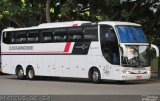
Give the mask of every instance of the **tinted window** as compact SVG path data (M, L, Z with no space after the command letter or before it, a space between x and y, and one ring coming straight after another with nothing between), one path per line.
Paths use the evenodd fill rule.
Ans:
M116 37L116 34L112 26L102 25L100 27L100 34L101 44L101 48L104 58L110 63L115 65L119 65L120 63L120 59L119 50L118 41Z
M106 42L117 42L116 34L113 28L114 27L103 25L105 26L102 25L100 30L101 34L101 41Z
M42 42L53 42L53 37L54 33L52 29L46 29L48 30L43 30L41 31L42 35Z
M84 27L84 40L87 41L98 41L98 26L87 26L89 27Z
M61 42L65 42L69 41L74 42L91 41L98 41L98 26L81 26L79 27L62 28L48 29L35 30L27 31L21 31L9 32L5 32L3 35L3 42L9 44L16 44L33 43L44 43Z
M15 43L15 36L14 32L4 32L3 35L3 42L7 44L11 44Z
M19 44L22 43L26 43L27 41L27 35L25 31L23 32L15 32L14 34L16 35L15 42ZM14 38L13 36L12 38Z
M63 28L64 29L54 29L53 41L56 42L66 42L67 40L67 30Z
M68 32L69 34L69 41L73 42L82 41L83 37L82 27L72 27L74 28L69 28Z
M27 36L27 42L30 43L35 43L39 42L39 38L40 40L38 31L28 31Z

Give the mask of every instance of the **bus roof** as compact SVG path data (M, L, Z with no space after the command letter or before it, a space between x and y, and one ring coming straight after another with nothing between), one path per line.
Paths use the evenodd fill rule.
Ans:
M50 28L55 28L66 27L77 26L81 26L79 25L90 23L90 24L93 22L87 21L73 21L69 22L62 22L48 23L44 23L37 26L28 27L22 28L16 28L10 27L3 30L4 31L14 31L29 30L41 29Z
M83 24L94 24L92 22L88 21L71 21L69 22L62 22L48 23L44 23L37 26L28 27L22 28L14 28L12 27L4 29L3 31L14 31L29 30L42 29L49 28L53 28L68 27L75 26L79 26ZM105 24L114 26L117 25L127 25L142 26L139 24L128 22L114 21L103 21L96 23L100 25L102 24L106 25Z
M104 21L97 23L101 25L102 24L106 24L114 26L119 25L127 25L138 26L142 26L140 24L128 22L116 21Z

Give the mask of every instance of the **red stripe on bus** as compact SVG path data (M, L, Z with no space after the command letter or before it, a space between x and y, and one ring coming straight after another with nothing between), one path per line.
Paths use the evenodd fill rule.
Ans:
M72 25L73 27L78 26L78 24L74 24Z
M71 46L71 42L67 42L65 46L64 52L69 52L70 46Z

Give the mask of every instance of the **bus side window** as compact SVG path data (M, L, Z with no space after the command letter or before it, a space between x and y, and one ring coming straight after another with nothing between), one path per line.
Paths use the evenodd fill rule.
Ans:
M53 41L56 42L66 42L67 40L67 30L64 28L60 28L58 29L54 29Z
M88 27L84 27L84 40L87 41L98 41L98 26L86 26Z
M11 39L8 34L10 33L8 32L3 32L3 42L7 44L9 44L11 41Z
M21 44L26 43L27 39L27 35L25 31L23 32L19 32L15 33L16 35L16 42L17 44Z
M32 32L28 32L27 35L28 37L27 42L30 43L38 43L39 41L39 36L38 31L30 31Z
M14 44L15 42L15 36L14 32L4 32L3 35L3 39L2 39L4 43L9 44Z
M70 27L68 31L69 35L69 41L74 42L79 42L83 40L83 34L82 27L72 27L71 29Z
M42 30L42 42L53 42L53 34L54 34L52 30L53 29L49 29L45 30Z

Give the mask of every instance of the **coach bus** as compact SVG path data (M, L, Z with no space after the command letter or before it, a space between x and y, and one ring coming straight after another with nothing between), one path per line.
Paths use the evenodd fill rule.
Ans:
M24 28L7 28L2 31L1 47L2 51L2 72L10 74L16 74L19 79L23 79L26 78L30 80L34 79L37 76L42 76L65 77L84 78L88 78L96 83L102 80L115 80L120 81L149 79L151 75L150 56L150 51L152 47L155 50L157 58L159 55L159 51L157 46L148 43L141 27L141 25L133 23L127 22L106 21L95 23L88 21L75 21L71 22L62 22L41 24L37 26Z

